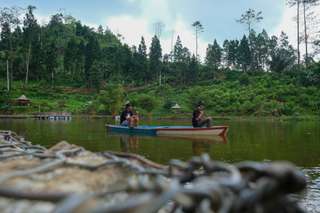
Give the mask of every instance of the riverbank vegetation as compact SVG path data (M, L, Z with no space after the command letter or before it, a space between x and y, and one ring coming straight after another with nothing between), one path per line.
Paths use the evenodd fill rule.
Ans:
M164 54L161 47L161 40L157 36L153 37L151 44L147 44L143 36L139 45L131 47L122 42L122 36L100 25L97 29L89 27L72 17L58 13L52 16L48 23L40 25L34 15L35 7L29 6L25 11L25 17L21 19L22 10L17 8L2 8L0 15L1 32L0 49L0 66L1 90L0 107L1 113L16 114L56 111L67 111L78 114L116 114L126 101L131 101L142 114L166 114L175 113L170 108L177 102L181 107L180 113L189 113L197 101L204 100L209 114L220 115L289 116L320 115L320 64L312 59L311 54L306 54L301 62L296 50L289 42L287 35L283 33L278 37L268 35L267 31L255 32L253 28L243 37L225 41L220 44L215 40L208 45L206 58L202 61L183 45L183 39L178 36L172 52ZM31 106L16 106L13 100L23 94L32 100ZM249 10L257 20L262 14ZM314 40L314 45L319 46L320 41ZM202 25L197 22L196 31Z
M304 86L300 79L283 74L276 74L266 73L252 74L240 73L236 71L219 72L219 79L212 84L204 82L198 85L185 87L173 87L169 85L161 85L163 86L152 85L132 91L128 88L126 89L119 84L106 87L98 92L84 88L57 87L53 88L44 85L32 83L26 90L23 83L15 82L14 87L7 100L11 100L23 93L32 101L30 106L21 106L7 105L2 104L2 111L8 113L14 114L21 113L34 113L40 111L68 111L77 114L102 114L113 115L117 113L125 102L129 101L133 103L141 114L146 115L152 112L159 115L165 115L176 114L176 111L172 111L171 107L177 102L181 107L180 113L190 113L195 103L200 100L204 100L209 114L217 116L299 116L320 116L320 98L319 87L315 86Z

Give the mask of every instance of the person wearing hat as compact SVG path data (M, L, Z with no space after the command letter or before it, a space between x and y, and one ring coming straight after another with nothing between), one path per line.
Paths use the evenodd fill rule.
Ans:
M195 128L207 127L211 127L212 119L211 117L204 117L204 104L201 100L197 105L196 108L193 113L192 122L192 126Z
M121 114L120 119L120 125L123 126L133 127L138 126L139 119L137 111L136 113L134 113L132 104L128 103L127 103L124 110Z

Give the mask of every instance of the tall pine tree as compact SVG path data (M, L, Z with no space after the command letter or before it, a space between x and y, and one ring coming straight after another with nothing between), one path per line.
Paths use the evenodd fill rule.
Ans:
M149 75L147 81L151 82L150 81L158 78L160 83L161 81L161 67L162 49L160 43L160 42L157 36L152 37L152 41L149 54Z
M249 42L246 36L244 35L240 42L239 46L237 50L237 62L240 66L243 71L248 71L251 64L251 53L249 45Z
M213 43L214 44L209 44L207 48L205 62L209 69L213 70L217 70L221 65L222 59L222 49L216 40L216 38Z
M141 37L141 40L138 49L137 58L140 69L139 69L137 74L139 78L139 82L140 81L146 82L148 78L148 65L147 52L147 48L146 46L144 37Z

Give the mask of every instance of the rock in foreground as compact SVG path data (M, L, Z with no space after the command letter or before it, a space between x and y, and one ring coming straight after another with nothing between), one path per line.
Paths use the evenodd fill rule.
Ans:
M136 155L121 153L106 152L102 153L93 153L77 146L62 142L49 149L36 145L31 144L10 131L1 131L0 139L0 212L276 212L301 212L296 195L304 190L306 186L305 177L292 164L281 162L268 164L264 163L245 162L235 165L212 161L208 156L196 157L187 162L172 160L168 166L160 165Z

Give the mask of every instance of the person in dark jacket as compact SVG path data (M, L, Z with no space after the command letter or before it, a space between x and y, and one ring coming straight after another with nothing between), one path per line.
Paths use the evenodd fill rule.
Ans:
M131 104L129 103L125 105L125 109L122 112L120 116L120 125L125 126L129 126L129 120L132 115L133 117L133 108Z
M138 113L133 111L133 106L129 103L127 104L126 105L124 110L121 114L120 119L120 125L123 126L134 127L138 126L139 120L139 118Z
M201 100L197 105L194 111L193 110L192 122L192 126L196 128L207 127L211 127L212 122L212 118L210 117L205 117L204 114L204 104Z

